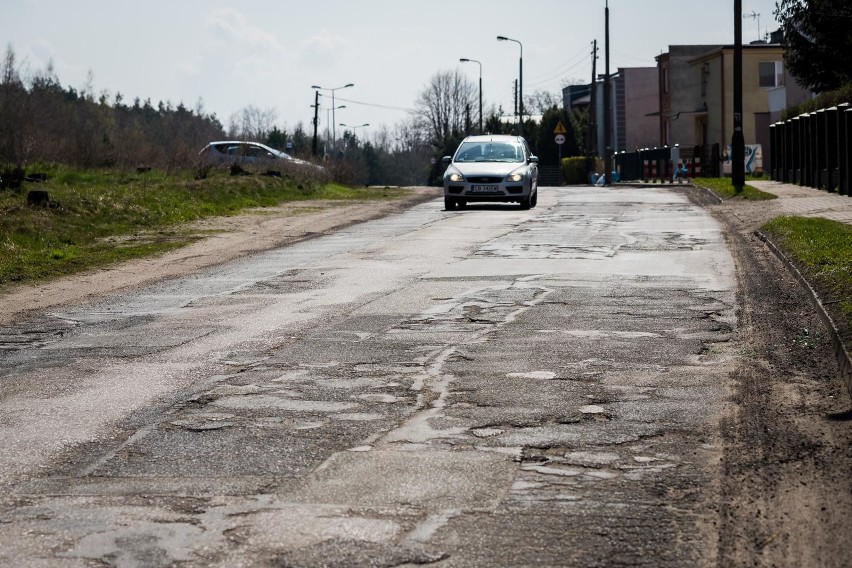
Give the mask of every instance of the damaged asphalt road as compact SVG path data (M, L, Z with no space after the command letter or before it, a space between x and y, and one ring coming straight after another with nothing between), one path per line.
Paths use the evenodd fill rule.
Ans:
M723 225L681 193L661 189L572 187L544 189L534 211L487 205L449 213L435 200L404 212L213 268L0 329L0 564L67 567L100 566L638 566L731 565L784 555L798 543L789 523L798 523L810 505L825 507L814 531L836 527L850 498L825 502L844 485L841 477L787 519L766 519L785 472L768 477L748 496L741 489L759 482L746 433L774 423L767 408L755 424L748 405L769 402L744 388L777 364L756 321L754 304L741 290L746 259ZM848 423L819 423L839 445L839 464L852 462L843 452ZM827 566L835 565L830 533L808 538ZM777 463L763 447L754 450Z

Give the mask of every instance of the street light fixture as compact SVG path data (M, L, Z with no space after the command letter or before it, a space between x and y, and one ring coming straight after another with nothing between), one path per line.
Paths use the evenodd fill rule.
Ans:
M315 85L310 88L323 91L330 91L332 95L332 134L333 138L332 143L332 149L335 150L336 140L336 133L334 116L335 104L335 91L346 88L353 87L354 85L353 83L349 83L343 86L334 88L324 88L320 86Z
M473 62L479 64L479 133L482 134L483 132L483 118L482 95L482 65L480 61L472 59L464 58L460 58L459 61L462 62Z
M354 129L371 126L370 125L369 123L365 123L360 125L348 125L343 123L339 123L339 125L345 128L346 128Z
M519 133L523 135L523 117L524 113L523 104L523 44L518 40L503 36L497 36L497 41L510 41L516 43L520 46L519 80L519 98L518 102L519 122Z
M332 148L332 153L333 155L334 141L330 140L332 136L332 133L334 130L332 119L329 118L330 113L333 117L335 110L341 109L345 109L347 105L339 105L335 107L326 108L326 124L332 127L326 126L326 148L325 153L328 153L329 146L333 147Z

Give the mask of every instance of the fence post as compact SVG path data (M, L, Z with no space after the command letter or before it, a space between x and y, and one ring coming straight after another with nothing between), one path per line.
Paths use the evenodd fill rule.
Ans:
M837 191L838 187L838 108L835 106L826 110L825 115L825 125L826 133L825 148L826 154L825 161L827 173L826 178L827 189L832 192Z
M840 193L848 196L852 196L852 170L852 108L848 108L842 112L843 116L842 122L844 126L842 132L842 151L840 159L844 166L844 170L843 181L841 182Z
M815 159L816 187L823 190L829 190L827 159L827 148L826 144L827 138L827 114L826 109L819 109L815 114Z
M779 129L778 124L773 124L769 126L770 133L769 137L770 147L770 160L769 169L770 179L777 180L778 178L777 174L779 159L775 154L780 152L781 149L778 140Z
M792 120L788 120L784 122L783 138L784 136L784 169L782 173L782 181L786 183L791 183L794 179L792 170L793 166L792 128Z
M793 182L802 186L803 175L802 170L802 123L801 118L798 116L791 119L791 131L793 158Z
M835 134L836 146L834 155L835 171L835 182L834 186L839 194L844 195L844 190L848 173L846 169L845 152L846 154L845 127L846 129L844 113L849 107L849 103L843 103L834 107Z

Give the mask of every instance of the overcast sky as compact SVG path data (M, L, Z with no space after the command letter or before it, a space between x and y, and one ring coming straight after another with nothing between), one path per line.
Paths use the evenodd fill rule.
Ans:
M210 0L72 0L4 0L0 22L0 37L15 50L19 63L31 72L43 71L51 60L62 86L85 88L89 74L95 94L121 92L128 104L136 97L196 107L200 100L206 113L215 114L226 127L232 114L249 105L277 111L277 126L291 130L299 123L310 129L315 85L333 89L354 82L354 87L336 91L335 102L348 108L335 111L336 123L372 125L358 131L359 135L401 123L435 73L459 69L478 84L479 64L458 62L462 57L481 61L485 106L500 105L509 113L513 107L513 82L518 76L521 45L495 39L502 34L523 44L523 90L526 95L538 90L559 93L566 82L588 82L591 76L591 43L599 40L598 73L604 70L605 0L324 0L320 1L256 0L249 2ZM678 44L724 44L733 42L733 0L609 0L612 73L619 67L655 67L655 56ZM743 42L755 41L761 35L778 27L772 14L775 0L743 0ZM320 122L323 126L330 120L331 96L328 92L321 100Z

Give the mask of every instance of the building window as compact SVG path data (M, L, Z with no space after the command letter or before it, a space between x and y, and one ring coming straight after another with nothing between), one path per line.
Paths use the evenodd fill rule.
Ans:
M774 61L770 62L759 62L759 86L765 88L779 87L784 85L784 80L783 61Z

